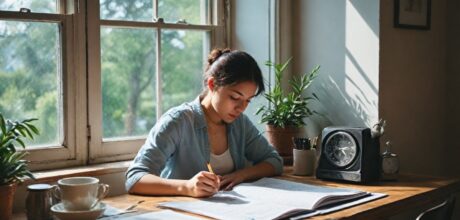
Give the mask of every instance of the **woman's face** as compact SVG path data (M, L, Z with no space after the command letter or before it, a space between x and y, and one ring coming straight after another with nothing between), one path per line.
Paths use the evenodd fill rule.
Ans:
M212 96L211 103L213 107L217 114L224 122L229 123L233 121L240 116L240 115L247 107L252 98L254 97L257 89L257 85L253 82L249 81L245 81L231 86L227 86L219 87L212 91Z

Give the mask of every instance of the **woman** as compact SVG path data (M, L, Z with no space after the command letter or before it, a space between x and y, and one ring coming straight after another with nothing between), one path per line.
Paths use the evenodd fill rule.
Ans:
M127 173L126 189L131 193L149 195L180 195L196 197L204 197L213 195L220 189L228 190L241 182L268 176L278 175L282 173L282 159L273 148L243 113L252 98L264 92L263 77L257 64L253 58L245 52L216 49L210 53L204 79L204 92L193 101L171 109L163 115L151 130L145 143L138 153ZM253 166L246 166L248 161L252 162Z

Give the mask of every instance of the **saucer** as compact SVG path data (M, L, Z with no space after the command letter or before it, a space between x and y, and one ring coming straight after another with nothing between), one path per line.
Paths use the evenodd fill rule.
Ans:
M65 209L62 203L58 203L54 205L51 207L51 211L55 217L56 217L61 220L79 220L83 219L88 220L94 220L98 218L98 217L102 215L106 208L106 206L104 203L100 202L100 203L90 210L80 211L70 211Z

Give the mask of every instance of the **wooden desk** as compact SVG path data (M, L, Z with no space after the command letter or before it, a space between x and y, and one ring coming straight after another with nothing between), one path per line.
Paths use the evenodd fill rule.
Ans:
M381 193L387 194L387 197L349 208L326 215L312 217L311 219L339 219L343 218L348 219L383 219L411 210L422 207L426 208L438 203L453 193L460 191L460 179L451 179L427 177L411 175L400 175L398 181L390 182L379 182L371 184L361 185L346 183L341 183L319 180L312 177L302 177L292 175L292 169L287 167L284 174L281 178L283 179L312 184L335 187L346 187L359 189L365 191ZM118 208L125 208L141 200L146 200L137 207L142 212L149 211L155 211L162 210L156 207L159 202L174 201L191 201L195 198L183 197L158 197L130 195L121 195L121 196L106 198L104 202Z

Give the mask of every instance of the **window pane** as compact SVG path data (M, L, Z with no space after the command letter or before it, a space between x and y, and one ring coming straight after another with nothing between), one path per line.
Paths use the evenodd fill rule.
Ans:
M60 55L59 30L57 24L28 22L0 21L0 65L0 110L6 118L21 120L27 118L38 118L39 120L34 123L40 131L40 135L32 142L36 145L52 145L56 146L61 140L61 130L60 128L62 115L59 106L62 106L59 95L60 93L59 75Z
M19 11L21 7L22 8L27 8L31 10L31 12L40 13L57 13L58 11L57 7L56 0L1 0L0 3L0 10L15 11Z
M162 89L163 93L162 108L162 112L166 112L166 110L185 102L191 101L198 96L202 89L203 63L207 54L204 48L208 33L203 31L163 30L162 35Z
M159 0L158 9L159 17L163 17L167 23L175 23L180 19L184 19L191 24L207 24L208 14L208 9L209 0ZM128 1L124 0L100 0L100 15L101 19L112 20L150 21L152 21L154 17L153 7L154 8L152 0L132 0Z
M121 20L142 21L152 21L153 17L153 5L152 0L100 0L100 15L101 19L112 20Z
M109 28L103 27L101 30L101 55L103 114L103 138L124 137L146 135L155 122L156 114L155 89L155 34L155 30L147 29L133 29Z
M177 22L180 19L185 19L187 23L192 24L207 24L207 17L208 12L207 10L207 6L210 2L207 0L159 0L158 7L159 18L160 17L164 18L166 22L173 23Z

